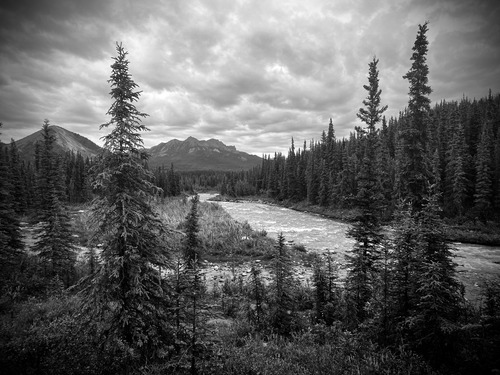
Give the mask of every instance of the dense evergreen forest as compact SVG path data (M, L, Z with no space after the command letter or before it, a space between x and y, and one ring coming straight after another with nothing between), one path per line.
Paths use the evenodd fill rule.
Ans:
M107 113L103 152L94 160L85 160L77 154L56 155L48 119L42 126L43 141L38 144L33 164L21 163L14 141L0 152L0 353L0 367L5 374L408 374L488 374L500 370L500 283L486 279L474 302L466 300L451 247L445 235L443 217L482 221L496 220L500 203L500 97L490 94L484 99L430 105L431 86L428 81L426 24L419 25L408 72L409 104L397 119L386 121L376 57L368 63L367 95L357 114L362 124L348 139L336 140L332 120L320 140L296 149L293 141L287 156L264 157L262 167L248 172L181 174L172 166L149 170L140 132L149 131L142 121L148 116L135 107L141 94L129 71L127 51L117 43L110 80L112 104ZM275 240L229 218L219 205L174 197L183 192L216 185L227 195L265 194L279 200L302 201L324 207L357 209L347 234L355 241L343 264L334 263L331 254L308 254L298 247L288 245L282 234ZM301 282L294 271L298 263L312 270L310 283ZM231 267L232 277L223 280L209 274L220 267ZM391 235L382 225L391 222ZM239 262L246 272L236 271Z
M334 125L331 120L327 130L322 133L319 141L304 142L303 148L296 148L293 139L288 154L265 155L261 167L244 173L229 173L219 177L218 185L221 192L230 196L265 195L277 200L306 201L310 204L333 208L356 208L356 196L359 192L364 159L368 155L373 158L372 168L377 180L377 193L388 217L393 214L398 201L405 196L405 164L408 157L406 142L415 137L410 109L404 109L397 118L381 118L380 127L374 129L372 143L367 142L366 131L360 127L354 130L348 139L336 139ZM500 221L500 94L492 95L491 91L487 97L473 100L465 97L459 102L440 102L427 111L422 127L421 141L413 147L420 147L426 183L437 192L445 217ZM405 137L408 132L411 136Z

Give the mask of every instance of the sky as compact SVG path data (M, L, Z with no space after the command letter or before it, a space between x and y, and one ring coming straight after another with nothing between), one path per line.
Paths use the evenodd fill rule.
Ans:
M428 63L432 102L459 100L464 96L478 99L500 91L500 2L496 0L185 0L84 0L3 0L0 9L0 120L3 124L0 137L3 142L20 139L40 129L44 119L84 136L102 146L100 138L110 131L98 126L111 120L107 113L111 103L109 79L117 42L121 42L128 53L130 73L142 92L136 108L150 115L142 122L151 130L141 134L146 148L175 138L183 140L190 136L203 140L215 138L242 151L258 155L287 152L293 138L297 149L304 141L319 140L331 117L337 138L347 137L360 122L355 116L367 94L363 86L367 84L368 64L376 55L378 62L382 104L389 106L385 116L396 116L408 104L408 81L401 77L411 68L411 55L419 24L429 22L427 37L429 42Z

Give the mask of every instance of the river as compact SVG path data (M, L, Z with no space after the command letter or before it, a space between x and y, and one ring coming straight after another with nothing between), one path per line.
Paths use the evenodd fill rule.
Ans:
M253 202L244 202L217 202L236 220L240 222L247 222L253 229L258 231L265 230L268 236L274 238L281 232L287 241L292 241L296 244L301 244L305 246L308 251L322 252L328 249L335 251L344 252L352 248L353 243L352 239L346 237L346 231L350 228L348 224L328 219L321 216L309 213L301 212L278 206ZM208 194L200 194L200 200L206 200L212 196Z
M336 253L340 261L345 253L352 248L353 240L345 236L350 224L344 223L323 217L319 215L297 211L275 205L244 201L242 202L218 202L235 220L248 223L254 230L265 230L270 237L275 238L280 231L287 241L292 241L296 244L303 244L308 252L323 252L327 249ZM453 243L455 257L455 261L458 265L458 270L468 272L461 272L461 278L465 283L470 293L473 288L478 288L482 278L500 274L500 247L471 244ZM200 194L200 200L204 201L215 195Z

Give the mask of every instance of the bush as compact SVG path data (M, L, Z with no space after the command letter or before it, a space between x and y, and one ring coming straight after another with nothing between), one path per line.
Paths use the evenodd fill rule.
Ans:
M274 335L264 339L248 336L241 345L225 345L223 355L225 359L220 374L298 374L330 374L334 375L365 374L434 374L429 366L417 355L401 348L393 352L387 349L382 349L354 334L344 332L335 327L317 326L310 331L299 335L293 336L290 340Z
M64 296L59 298L53 297L41 302L33 300L16 306L15 310L11 316L2 316L0 327L0 351L2 355L0 359L0 364L3 374L36 373L46 374L72 374L99 373L98 367L97 352L93 345L91 338L81 333L77 317L79 310L79 302L77 298Z

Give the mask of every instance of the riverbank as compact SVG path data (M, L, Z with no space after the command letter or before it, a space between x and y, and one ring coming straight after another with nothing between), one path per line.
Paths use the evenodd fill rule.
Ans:
M458 242L491 246L500 246L500 224L491 222L486 223L478 222L466 221L458 223L448 219L445 222L446 238L451 242ZM210 201L241 202L249 202L273 205L283 207L302 212L320 215L327 218L345 223L354 223L360 211L356 209L336 209L323 207L316 205L311 205L305 202L277 201L271 198L256 196L241 197L235 198L225 196L217 195Z

